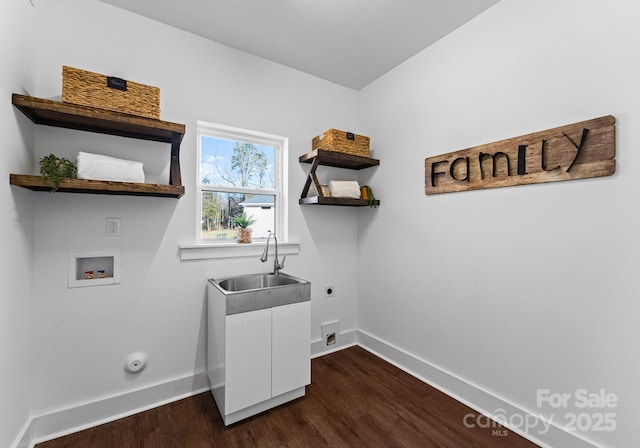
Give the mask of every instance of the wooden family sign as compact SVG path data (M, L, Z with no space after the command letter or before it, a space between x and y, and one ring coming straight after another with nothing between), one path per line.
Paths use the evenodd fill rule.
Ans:
M613 175L615 171L615 116L605 116L595 119L466 149L425 159L425 194L434 194L579 179Z

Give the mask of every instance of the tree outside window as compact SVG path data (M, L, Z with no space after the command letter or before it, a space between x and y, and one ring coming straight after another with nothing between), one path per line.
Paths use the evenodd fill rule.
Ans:
M238 132L229 132L229 128L223 128L222 132L216 132L215 125L203 126L199 121L199 141L200 217L199 240L213 242L226 242L234 240L236 235L233 218L244 213L255 218L257 222L252 226L254 239L266 238L269 232L276 232L278 219L277 209L281 195L279 187L283 182L280 178L282 170L281 164L283 144L281 140L272 140L254 135L248 131Z

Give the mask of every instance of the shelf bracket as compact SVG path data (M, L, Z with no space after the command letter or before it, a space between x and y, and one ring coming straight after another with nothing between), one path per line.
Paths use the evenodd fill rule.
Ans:
M319 159L317 156L313 161L310 171L308 175L302 192L301 197L303 199L307 197L312 181L316 190L318 198L322 198L324 197L319 181L315 172L319 165Z
M172 132L171 139L171 147L170 170L170 175L169 184L175 186L181 186L182 184L181 178L180 159L180 150L182 135L176 132Z

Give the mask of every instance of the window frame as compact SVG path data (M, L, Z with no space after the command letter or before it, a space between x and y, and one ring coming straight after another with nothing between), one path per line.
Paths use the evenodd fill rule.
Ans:
M202 239L202 192L207 191L268 195L274 195L275 219L275 234L279 242L288 242L288 137L208 122L197 120L196 196L196 208L195 239L198 244L211 246L236 245L236 242L210 240ZM246 187L219 186L201 183L202 136L205 136L274 147L274 189L258 189ZM259 244L264 243L261 237Z

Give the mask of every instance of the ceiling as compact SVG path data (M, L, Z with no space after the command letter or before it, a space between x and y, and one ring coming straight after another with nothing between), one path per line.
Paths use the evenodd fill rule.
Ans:
M500 0L134 0L100 0L107 3L193 33L254 55L262 57L356 90L362 88L498 2Z

